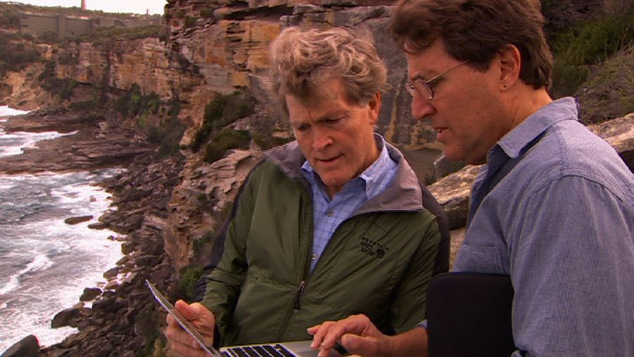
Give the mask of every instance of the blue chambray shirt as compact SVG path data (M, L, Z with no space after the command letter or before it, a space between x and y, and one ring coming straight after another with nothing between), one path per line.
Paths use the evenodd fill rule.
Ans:
M471 194L470 223L453 267L453 271L510 274L515 292L512 315L513 337L518 350L514 355L533 356L634 356L634 199L634 176L611 146L577 121L578 111L574 98L564 98L553 102L536 112L506 135L489 152L487 161L476 179ZM510 160L520 161L486 194L497 170Z
M378 159L357 177L347 182L340 192L334 195L331 201L323 183L317 173L307 161L302 165L302 175L310 182L312 189L314 216L314 230L313 253L311 264L312 271L331 237L338 226L366 202L386 189L392 182L397 172L397 163L389 157L383 136L375 133L375 138L381 151Z

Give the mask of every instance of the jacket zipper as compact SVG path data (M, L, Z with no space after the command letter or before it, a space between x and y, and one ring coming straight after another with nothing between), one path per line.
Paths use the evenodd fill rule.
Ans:
M302 280L297 290L297 292L294 307L295 312L298 312L300 309L300 300L302 296L306 285L306 281L304 280Z

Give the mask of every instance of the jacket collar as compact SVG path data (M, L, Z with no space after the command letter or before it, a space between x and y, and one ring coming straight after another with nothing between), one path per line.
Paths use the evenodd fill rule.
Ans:
M422 194L419 180L416 174L407 162L402 154L396 147L385 141L389 156L397 163L398 167L394 182L382 193L367 202L357 213L362 213L380 210L401 211L409 211L422 209ZM307 181L303 176L301 172L301 167L306 160L299 147L298 142L294 141L284 145L273 148L269 150L265 153L266 158L274 163L292 180L299 180L305 183ZM382 140L381 136L375 133L375 139L379 141Z

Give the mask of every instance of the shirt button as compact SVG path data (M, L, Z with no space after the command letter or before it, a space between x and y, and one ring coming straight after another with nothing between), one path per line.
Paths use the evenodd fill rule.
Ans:
M319 254L315 253L314 251L312 255L312 260L315 261L319 258Z
M332 209L330 209L326 211L326 215L329 217L331 217L335 214L334 213Z

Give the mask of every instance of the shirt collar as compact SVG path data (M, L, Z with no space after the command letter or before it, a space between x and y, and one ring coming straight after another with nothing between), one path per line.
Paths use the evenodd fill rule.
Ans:
M531 115L525 120L499 140L497 145L511 158L518 158L526 147L550 127L559 122L573 118L578 118L578 104L574 98L570 97L566 97L554 101L543 107Z
M353 180L362 180L365 184L365 190L368 198L374 197L374 196L382 191L384 181L389 179L393 176L389 174L393 168L391 165L396 165L396 163L390 158L384 138L378 133L374 133L375 141L380 151L379 157L365 170ZM307 160L302 164L302 173L313 185L317 182L322 183L317 173Z

